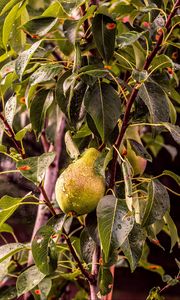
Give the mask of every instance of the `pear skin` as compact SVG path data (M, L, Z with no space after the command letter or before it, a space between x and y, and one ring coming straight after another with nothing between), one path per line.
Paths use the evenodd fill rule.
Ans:
M56 183L55 190L56 198L59 205L62 211L67 214L82 215L86 214L90 212L95 209L99 201L103 196L105 192L105 181L102 175L99 174L95 171L94 164L96 160L99 156L100 152L94 148L89 148L84 152L83 156L67 167L59 177Z

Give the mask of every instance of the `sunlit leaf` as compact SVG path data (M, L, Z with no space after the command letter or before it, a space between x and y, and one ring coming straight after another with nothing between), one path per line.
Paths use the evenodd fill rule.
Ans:
M7 101L5 107L5 117L9 125L12 126L13 121L14 117L16 111L17 99L16 95L14 95L10 97Z
M33 19L32 19L23 25L23 29L29 33L33 35L37 35L37 36L41 37L48 33L57 23L58 19L53 17L52 17L40 16L42 17L37 17Z

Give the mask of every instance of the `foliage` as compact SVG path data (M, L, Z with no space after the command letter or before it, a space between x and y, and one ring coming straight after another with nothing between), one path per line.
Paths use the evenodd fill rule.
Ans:
M169 176L179 185L180 177L167 169L160 174L148 174L145 169L148 160L151 164L163 146L174 158L178 152L175 148L164 143L164 135L173 137L175 145L180 143L180 129L177 124L177 114L179 110L180 96L178 92L180 67L177 61L179 44L177 41L179 36L178 29L179 19L177 14L180 1L107 1L11 0L3 0L0 4L0 125L0 153L14 162L15 170L3 170L0 174L15 173L33 184L32 191L22 197L3 196L0 200L0 237L8 231L15 239L15 243L8 243L0 246L0 280L7 283L11 275L15 278L13 287L0 288L0 299L14 299L30 291L35 299L58 299L65 291L68 284L72 281L76 283L77 293L74 299L87 299L90 292L92 300L107 294L111 291L113 283L113 269L124 256L133 272L137 266L159 273L168 287L179 283L179 273L175 278L165 275L162 267L148 262L148 241L153 241L157 246L161 246L157 236L162 230L171 237L171 252L179 239L176 226L170 214L170 201L167 187L163 184L162 177ZM95 211L82 217L65 215L59 210L54 194L54 186L59 174L58 167L62 173L61 157L65 157L65 166L75 159L86 149L92 147L102 152L95 165L95 173L97 169L106 179L106 193L100 200ZM28 204L38 205L38 211L43 206L49 209L48 220L43 215L40 228L35 225L31 243L19 243L11 226L6 223L15 211ZM154 286L146 299L164 299L162 295L163 289ZM30 152L27 143L29 136L35 145L41 145L39 153ZM91 289L85 284L87 279ZM85 288L81 289L83 279Z

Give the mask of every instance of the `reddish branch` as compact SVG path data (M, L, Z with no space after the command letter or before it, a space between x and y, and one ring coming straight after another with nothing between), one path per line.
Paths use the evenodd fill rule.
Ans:
M125 133L128 126L129 119L132 106L137 96L140 85L137 83L132 90L131 95L130 93L129 99L126 105L126 108L122 124L121 130L119 134L115 143L115 146L118 150L121 144ZM161 33L154 48L145 61L143 69L147 71L153 59L161 48L161 46L163 39L163 32L161 32ZM111 175L109 187L112 189L114 188L116 172L118 154L116 150L113 151L113 159L111 163ZM165 26L165 27L168 33L169 32L172 18L175 14L177 9L180 5L180 0L177 0L172 10L167 19Z
M0 118L2 121L4 125L5 129L6 132L9 137L10 137L14 144L16 149L23 159L25 158L25 154L23 150L20 142L16 140L15 135L13 130L9 124L6 119L3 115L4 114L0 113Z

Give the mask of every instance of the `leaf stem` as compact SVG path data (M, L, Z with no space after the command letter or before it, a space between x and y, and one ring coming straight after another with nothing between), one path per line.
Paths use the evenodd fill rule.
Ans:
M114 145L118 150L123 140L124 135L129 124L128 125L131 109L133 104L137 96L138 92L139 89L141 85L138 83L136 83L132 90L127 103L121 129L119 134ZM161 32L161 33L154 48L147 58L144 64L143 69L147 71L153 59L161 47L161 44L163 40L163 32ZM113 158L111 162L111 167L110 165L111 172L110 177L109 188L114 188L116 172L118 153L114 150L113 154ZM175 14L176 10L180 4L180 0L177 0L173 7L173 8L167 19L165 26L165 27L167 29L167 33L170 29L171 21L172 18Z

